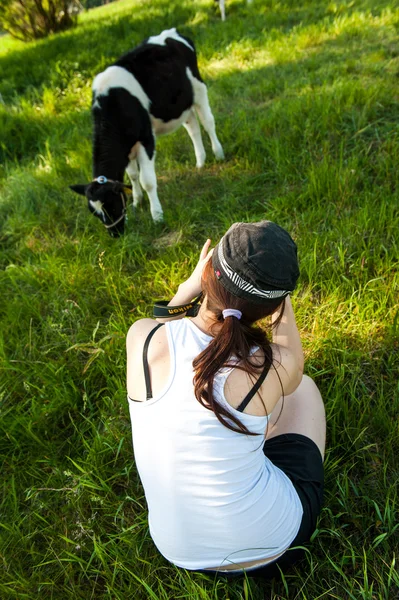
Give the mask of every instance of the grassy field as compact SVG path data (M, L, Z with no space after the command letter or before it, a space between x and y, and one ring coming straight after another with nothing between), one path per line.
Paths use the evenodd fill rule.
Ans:
M30 45L0 37L0 239L1 263L0 404L1 452L0 599L98 600L102 599L289 600L393 600L398 597L399 361L398 327L399 193L399 11L394 1L255 0L251 8L242 0L227 1L227 21L222 23L212 0L123 0L82 15L77 29ZM316 379L326 403L328 430L325 505L305 563L269 584L243 578L229 583L173 568L158 554L148 534L145 499L134 465L125 389L124 335L134 319L150 314L153 299L170 297L194 264L201 245L209 235L215 242L233 221L269 218L288 228L299 245L301 281L293 300L306 354L306 372ZM68 185L88 181L91 176L90 85L94 75L143 38L174 26L195 40L226 162L215 163L207 139L208 160L202 172L196 172L192 145L184 129L159 141L157 163L159 194L166 216L165 226L153 226L146 200L136 214L130 211L126 236L114 241L89 213L83 200L68 190Z

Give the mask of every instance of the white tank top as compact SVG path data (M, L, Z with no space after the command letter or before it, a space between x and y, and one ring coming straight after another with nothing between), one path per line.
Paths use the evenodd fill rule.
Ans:
M203 569L262 559L276 555L287 549L299 530L303 509L299 498L289 478L264 455L262 450L267 422L267 418L238 412L227 403L223 391L230 369L225 369L215 377L215 397L244 423L249 430L260 435L250 436L231 431L219 422L214 413L203 406L196 400L193 387L193 360L208 344L212 338L203 332L187 318L165 323L170 354L170 373L168 381L162 393L150 400L142 402L129 401L135 460L144 489L149 511L149 526L152 539L163 556L175 565L188 569Z

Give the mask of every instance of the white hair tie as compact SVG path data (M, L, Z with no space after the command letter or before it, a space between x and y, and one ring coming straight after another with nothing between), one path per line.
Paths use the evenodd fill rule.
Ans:
M235 317L240 320L242 316L242 312L240 310L234 309L226 309L222 311L223 317L224 319L230 316Z

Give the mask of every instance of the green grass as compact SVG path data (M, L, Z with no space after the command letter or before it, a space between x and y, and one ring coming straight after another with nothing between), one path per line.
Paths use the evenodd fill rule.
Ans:
M2 473L0 540L0 599L78 599L313 600L393 600L398 597L399 361L398 329L399 185L399 11L393 1L254 0L252 8L243 0L228 0L226 23L222 23L212 0L123 0L83 14L77 29L29 45L0 37L0 182L1 256L0 413ZM169 297L194 264L202 243L209 236L215 241L233 221L266 218L287 227L298 243L302 277L294 301L307 359L306 372L315 378L325 399L328 423L325 505L305 564L269 584L243 579L227 583L176 569L159 556L148 534L145 500L134 464L125 388L124 337L131 322L150 313L153 299ZM147 202L129 220L124 239L113 240L87 210L85 202L68 190L69 184L87 181L91 174L90 82L95 74L143 38L175 25L196 41L201 71L209 86L210 100L227 160L219 165L213 160L207 139L208 159L203 172L196 172L192 145L184 129L159 141L157 161L159 193L166 217L166 226L153 226Z

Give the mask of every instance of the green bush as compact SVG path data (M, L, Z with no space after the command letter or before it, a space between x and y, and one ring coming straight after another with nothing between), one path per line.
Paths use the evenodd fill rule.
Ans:
M0 27L4 30L8 32L14 37L23 41L28 41L45 37L52 33L63 31L76 25L78 12L83 8L79 0L0 0Z

